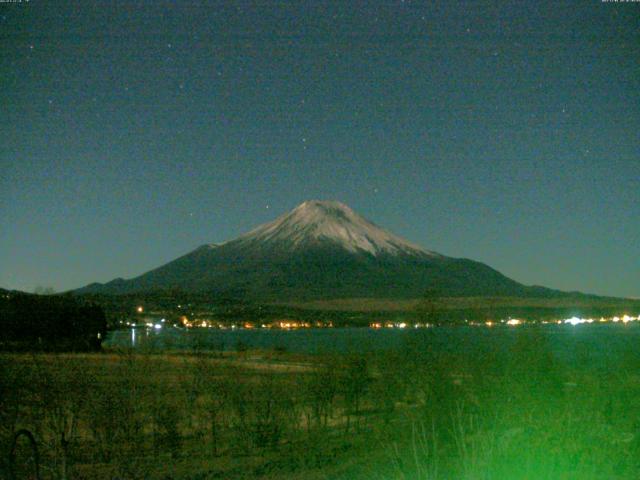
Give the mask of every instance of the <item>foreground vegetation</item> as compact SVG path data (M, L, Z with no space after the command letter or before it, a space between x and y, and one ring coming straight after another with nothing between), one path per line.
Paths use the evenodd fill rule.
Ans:
M0 357L0 470L2 478L34 478L37 465L42 479L220 479L251 478L290 479L629 479L640 478L640 358L632 347L618 356L616 369L600 369L591 352L576 345L578 365L562 365L552 355L543 329L523 327L513 345L472 354L434 352L429 331L414 332L400 350L373 353L307 357L274 352L164 354L116 351L99 354L7 354ZM29 434L37 445L37 458Z

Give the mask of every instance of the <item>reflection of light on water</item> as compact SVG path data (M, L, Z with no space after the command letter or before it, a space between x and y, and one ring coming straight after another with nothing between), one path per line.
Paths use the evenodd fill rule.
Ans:
M131 331L131 345L134 346L135 346L136 342L136 339L135 328L132 328Z

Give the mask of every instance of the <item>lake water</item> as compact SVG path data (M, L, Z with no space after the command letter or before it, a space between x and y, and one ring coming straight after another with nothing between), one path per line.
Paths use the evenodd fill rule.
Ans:
M129 347L142 350L188 350L192 349L226 351L253 348L311 354L324 353L366 352L400 348L407 344L429 345L434 351L475 353L480 354L484 351L511 348L520 333L533 328L539 328L544 334L555 357L568 362L592 362L603 367L617 363L625 356L636 353L640 354L640 324L634 322L627 324L542 325L538 327L522 326L511 327L507 326L482 327L474 326L439 327L420 329L394 329L342 328L287 330L201 329L186 330L171 328L158 330L141 328L114 331L109 333L104 346Z

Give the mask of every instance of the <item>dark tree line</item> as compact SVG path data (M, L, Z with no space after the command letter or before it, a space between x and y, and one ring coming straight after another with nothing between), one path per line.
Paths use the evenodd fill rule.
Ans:
M80 301L70 296L42 295L33 295L20 292L11 292L1 291L0 296L0 348L7 349L78 350L98 350L105 336L107 326L104 312L100 306Z

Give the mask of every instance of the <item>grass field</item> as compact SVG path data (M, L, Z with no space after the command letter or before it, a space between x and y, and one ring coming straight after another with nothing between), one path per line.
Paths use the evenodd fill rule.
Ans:
M203 353L151 354L116 351L94 354L0 355L0 426L3 478L31 478L37 462L43 479L407 479L640 479L640 354L633 349L619 353L615 369L608 371L587 367L589 352L584 352L585 362L570 366L560 364L550 352L543 329L524 326L510 351L485 351L480 354L435 354L430 348L429 334L412 336L399 350L360 355L308 356L274 352L242 352L222 356ZM13 439L22 428L34 434L39 458L36 462L26 434Z

